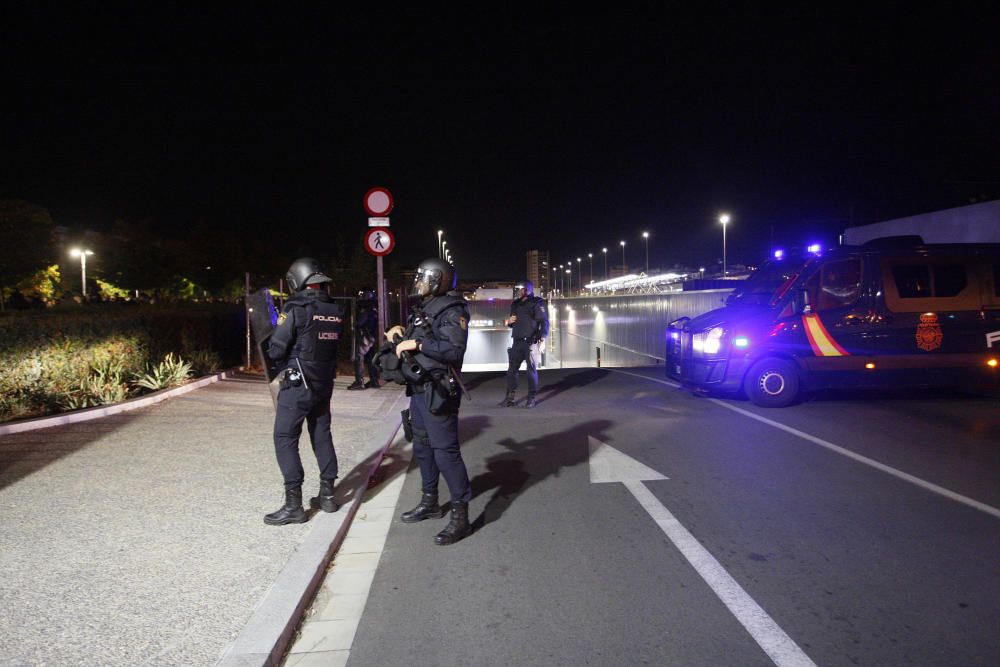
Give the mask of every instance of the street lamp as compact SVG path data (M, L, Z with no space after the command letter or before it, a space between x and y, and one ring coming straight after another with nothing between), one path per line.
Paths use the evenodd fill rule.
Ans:
M727 214L723 214L719 217L719 221L722 225L723 231L723 272L724 278L727 274L726 247L726 227L730 220L730 216Z
M602 247L602 251L604 258L604 279L606 280L608 279L607 260L607 254L608 250L606 247Z
M563 275L563 271L564 265L560 263L559 267L559 271L558 278L559 276L560 294L563 297L565 293L564 289L565 285L565 280Z
M582 282L582 261L580 257L577 258L578 266L579 286L579 290L582 295L583 280Z
M569 277L569 279L567 295L570 296L572 295L572 275L571 268L566 268L565 272Z
M85 300L87 296L86 291L86 256L95 254L91 250L87 249L74 248L70 250L70 255L74 257L79 257L81 262L81 285L82 295Z
M439 259L443 256L442 244L442 240L443 230L437 230L438 241L438 245Z
M588 256L590 264L590 272L589 270L590 283L593 283L593 268L592 264L593 254L588 252Z
M625 275L626 268L625 252L625 248L626 242L623 240L619 242L622 249L622 260L623 262L622 267L623 275Z
M647 275L649 271L648 256L648 242L649 234L646 230L642 234L645 244L645 252L646 260L645 264L646 268L645 271Z

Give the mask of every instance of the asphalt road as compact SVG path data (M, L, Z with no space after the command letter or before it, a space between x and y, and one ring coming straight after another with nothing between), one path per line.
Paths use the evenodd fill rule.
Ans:
M441 548L431 542L445 520L391 527L350 656L350 665L1000 665L1000 405L995 397L921 393L828 395L782 410L761 410L744 401L701 398L666 384L660 369L543 371L541 404L533 410L495 408L504 391L500 372L468 376L474 399L463 406L460 425L463 450L473 480L476 533L457 545ZM419 496L419 474L411 464L396 511L408 509Z

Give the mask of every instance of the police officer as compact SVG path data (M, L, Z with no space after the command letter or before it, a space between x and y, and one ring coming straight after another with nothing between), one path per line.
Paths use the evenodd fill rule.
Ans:
M335 512L338 508L333 495L334 481L338 475L338 461L332 444L330 403L336 371L337 346L342 331L343 315L341 307L332 301L324 285L331 282L315 259L303 257L292 263L286 275L287 284L297 294L286 302L270 340L268 354L284 377L278 394L273 436L277 460L284 480L285 502L282 507L264 517L265 524L280 525L305 522L307 517L302 505L302 487L304 476L298 446L304 420L307 425L320 473L320 493L311 500L326 512Z
M354 362L355 382L348 386L348 390L362 390L366 388L379 388L379 373L373 361L377 351L376 342L376 335L378 328L378 318L375 292L371 290L364 290L359 294L358 309L355 326L355 353ZM368 383L364 383L364 375L366 368L369 379Z
M443 259L431 258L420 263L415 276L413 294L421 300L409 317L405 331L397 326L387 332L388 339L396 343L395 352L400 359L410 401L409 413L414 452L421 474L422 498L415 508L400 515L403 522L410 523L443 516L444 512L438 501L439 476L443 476L450 492L451 518L449 524L433 538L437 545L448 545L463 539L471 532L468 516L468 504L471 499L471 488L467 470L459 450L458 431L458 414L461 397L460 375L467 343L469 314L467 302L454 292L456 277L453 267Z
M515 395L518 384L518 373L522 361L526 364L529 385L528 394L524 407L529 409L537 406L538 378L537 366L540 361L540 350L548 333L549 322L545 300L534 295L532 282L527 280L517 288L517 297L511 304L510 315L505 321L505 325L511 328L512 344L508 351L509 362L506 383L506 395L499 407L509 407L515 405Z

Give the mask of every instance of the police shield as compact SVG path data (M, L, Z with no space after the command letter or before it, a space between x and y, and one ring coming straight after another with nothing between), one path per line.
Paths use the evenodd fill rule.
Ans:
M249 317L251 332L256 343L258 354L261 360L268 383L272 399L276 403L280 380L278 368L266 353L268 346L269 340L277 324L278 314L268 289L264 288L245 297Z

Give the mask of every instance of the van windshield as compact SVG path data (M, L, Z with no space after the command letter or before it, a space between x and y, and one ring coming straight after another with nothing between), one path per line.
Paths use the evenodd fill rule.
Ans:
M791 257L787 258L769 260L763 264L735 289L726 301L726 306L749 305L771 306L775 304L785 293L802 271L810 258L806 257Z

